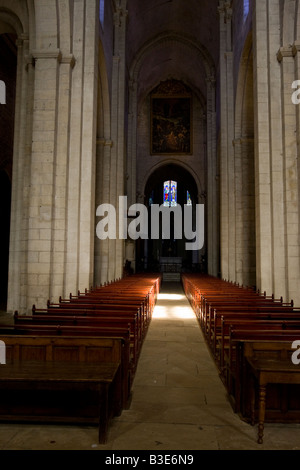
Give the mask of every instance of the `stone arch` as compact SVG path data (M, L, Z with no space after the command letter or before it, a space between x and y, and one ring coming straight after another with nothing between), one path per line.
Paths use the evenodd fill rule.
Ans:
M181 206L182 220L182 224L184 221L184 206L186 203L186 189L190 192L194 208L199 203L204 203L204 196L200 181L195 172L187 165L181 162L168 159L161 163L153 166L144 182L144 193L139 196L139 202L148 208L148 239L144 240L140 239L136 240L136 267L137 271L146 270L162 270L161 259L162 258L171 256L180 259L185 270L199 269L202 262L201 269L204 270L204 262L206 250L205 244L200 250L190 251L186 247L186 240L184 236L184 229L182 232L182 238L177 239L172 237L173 225L172 218L170 222L170 238L163 239L162 235L157 239L151 239L151 205L149 201L149 196L153 197L153 204L161 206L163 203L163 185L164 181L169 179L177 182L177 203Z
M196 184L197 188L197 198L200 203L200 199L204 197L205 190L199 176L190 165L181 160L175 160L170 158L168 159L164 159L163 161L156 164L152 167L147 175L144 179L141 186L142 188L142 192L139 196L140 201L145 196L145 192L148 181L152 174L158 171L162 168L169 165L175 165L180 167L188 173L190 173Z
M217 182L216 147L212 138L215 134L216 92L215 88L216 76L214 63L207 49L193 38L186 35L178 34L173 31L165 31L146 42L137 53L129 71L129 111L127 151L128 157L127 174L131 176L127 184L127 191L130 202L135 202L138 192L136 171L138 164L138 155L137 150L139 105L147 100L147 93L161 81L172 78L183 82L192 90L200 105L198 121L203 139L203 163L207 177L209 181L207 195L207 204L209 216L209 228L210 234L208 238L213 246L210 250L209 271L212 275L218 273L218 253L217 220ZM147 84L148 88L143 89L140 73L146 60L154 53L164 48L170 48L175 46L177 53L184 51L186 55L192 56L198 71L197 82L193 83L196 79L187 73L182 74L176 71L173 76L167 68L163 74L160 70L158 75L152 79L152 83ZM180 158L174 158L174 163L180 161Z
M203 113L212 113L216 110L207 109L207 101L211 102L211 98L214 94L214 90L210 88L209 84L214 83L215 77L215 70L213 62L206 48L192 39L186 36L177 34L172 31L167 31L147 41L137 54L130 68L129 75L129 116L130 116L128 128L128 150L127 152L130 157L128 164L127 173L134 175L137 161L137 151L136 147L138 122L137 118L138 112L138 105L145 100L150 91L159 83L156 82L149 85L151 89L149 87L143 91L141 96L138 83L140 71L144 62L149 55L155 51L168 45L176 45L176 48L182 47L187 51L192 52L199 61L199 67L203 67L205 72L205 93L207 93L207 100L191 83L186 83L197 97L203 109ZM136 183L132 177L129 190L130 199L134 202L136 195ZM170 77L159 76L157 80L161 81ZM181 81L180 77L171 77ZM209 134L211 129L206 129Z
M0 34L7 33L14 33L19 37L23 34L25 33L25 29L19 16L10 8L8 8L1 6L0 9Z
M130 68L130 74L131 80L135 80L139 72L142 63L146 56L155 50L164 47L168 44L173 43L178 45L184 46L189 49L193 50L203 63L206 73L207 77L214 75L214 65L209 53L208 52L205 47L193 40L193 39L186 36L180 35L171 31L166 31L145 43L144 45L137 54L133 63Z

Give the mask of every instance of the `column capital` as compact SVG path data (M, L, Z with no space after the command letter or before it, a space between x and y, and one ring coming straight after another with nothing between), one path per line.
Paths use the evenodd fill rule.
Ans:
M62 56L62 54L60 50L58 49L46 50L42 49L40 50L32 50L32 55L35 60L42 59L55 59L59 62L61 62Z
M290 46L282 46L277 53L277 58L278 62L282 62L282 60L286 57L292 57L294 56L293 52L293 48L292 45L288 45Z
M76 60L73 54L65 54L61 56L60 63L63 64L69 64L72 69L74 68L76 61Z

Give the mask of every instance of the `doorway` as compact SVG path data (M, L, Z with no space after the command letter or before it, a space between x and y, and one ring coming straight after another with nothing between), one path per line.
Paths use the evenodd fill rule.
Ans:
M151 205L167 206L174 210L174 207L180 206L182 215L181 220L182 226L182 237L180 238L176 235L175 225L180 219L175 219L175 214L171 209L169 233L162 233L162 228L160 223L159 237L155 240L149 235L147 240L137 240L136 253L137 264L136 268L137 272L147 271L162 272L206 272L206 264L205 245L199 250L186 250L186 244L185 231L183 226L184 222L184 206L188 205L192 206L193 218L193 231L195 231L195 209L199 199L197 185L191 173L181 166L177 164L166 164L153 172L149 177L145 187L145 195L144 204L148 209L149 222L148 220L149 233L151 233Z

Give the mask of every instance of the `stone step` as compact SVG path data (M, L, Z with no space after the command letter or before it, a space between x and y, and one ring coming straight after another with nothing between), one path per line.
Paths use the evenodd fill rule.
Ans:
M163 281L170 282L180 281L181 275L180 277L180 273L163 273Z

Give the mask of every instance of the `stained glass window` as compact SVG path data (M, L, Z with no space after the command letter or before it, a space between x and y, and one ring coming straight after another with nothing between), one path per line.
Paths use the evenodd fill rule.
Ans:
M250 0L244 0L244 21L245 21L248 15L249 11L249 4Z
M170 205L172 206L176 206L177 204L177 182L173 181L171 181L170 196Z
M103 27L104 21L104 8L105 0L100 0L100 21Z
M189 191L187 191L187 205L192 205L192 202L191 197Z
M163 201L164 206L171 206L173 207L177 205L177 182L175 181L169 180L171 181L165 181L164 184L164 203Z

